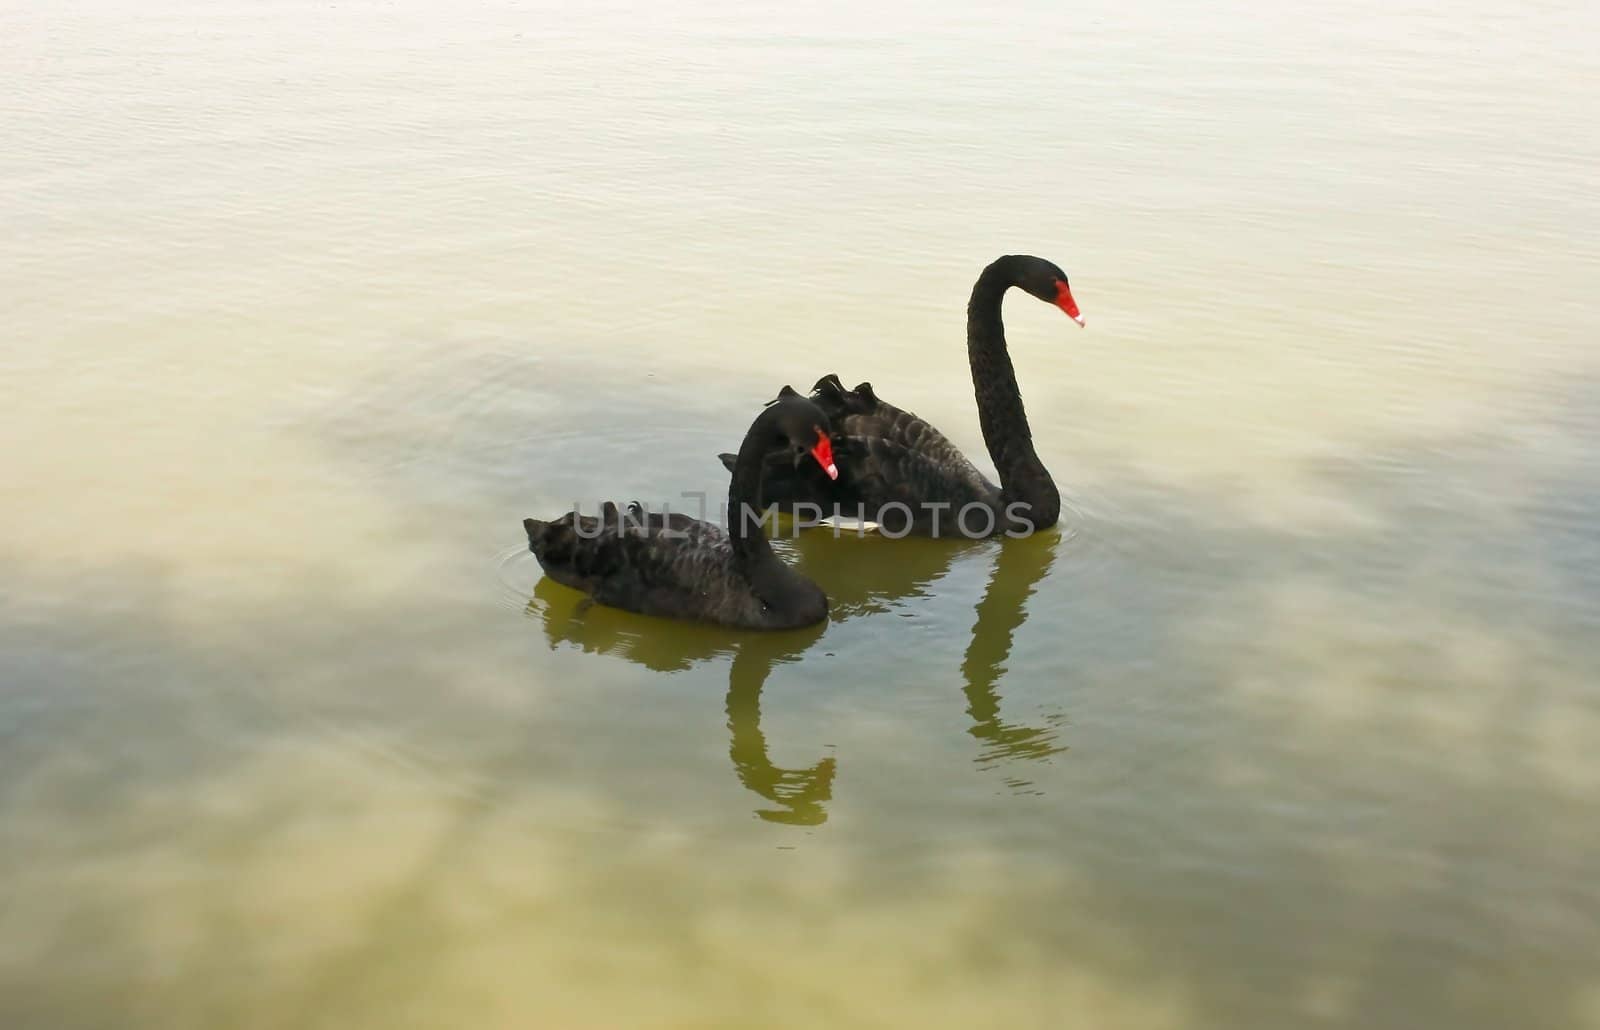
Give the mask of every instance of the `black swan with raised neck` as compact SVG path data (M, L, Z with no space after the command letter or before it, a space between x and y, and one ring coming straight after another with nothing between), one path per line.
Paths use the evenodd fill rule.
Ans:
M814 624L828 617L828 598L817 585L789 567L773 552L760 518L763 480L778 455L786 456L792 466L812 462L823 477L838 475L831 447L829 418L819 406L787 387L753 422L733 463L728 499L729 531L680 513L648 512L635 503L622 512L608 502L597 517L573 511L551 521L524 519L530 549L549 578L589 595L597 603L634 612L755 629L786 629Z
M1081 326L1085 324L1064 272L1052 262L1033 256L1008 254L987 265L975 283L968 306L967 349L983 437L999 477L998 485L989 480L942 433L914 414L879 400L869 382L847 391L836 374L826 375L815 384L811 398L832 421L839 476L823 477L813 468L777 465L765 479L759 502L799 516L838 517L876 522L888 535L968 536L1022 535L1057 524L1061 505L1059 491L1037 455L1007 346L1001 314L1003 295L1013 286L1060 308ZM735 471L736 455L721 454L724 465Z

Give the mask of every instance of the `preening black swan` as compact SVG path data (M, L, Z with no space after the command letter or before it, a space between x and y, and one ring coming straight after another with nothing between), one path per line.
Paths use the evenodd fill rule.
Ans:
M648 513L633 503L624 514L608 502L599 517L570 512L553 521L523 520L531 548L548 577L590 595L598 603L645 614L705 621L743 628L782 629L810 625L826 618L829 605L824 591L777 559L759 521L763 509L757 503L764 475L780 454L793 465L813 458L821 476L837 476L826 413L788 387L753 422L732 465L728 510L731 531L680 514Z
M887 534L990 536L1002 532L1018 536L1054 525L1059 519L1060 495L1036 453L1006 342L1001 313L1003 295L1012 285L1060 308L1081 326L1085 323L1062 269L1038 256L1007 255L987 265L975 283L968 306L967 347L983 437L999 475L998 487L986 477L941 433L919 417L880 400L868 382L846 391L837 375L824 376L813 388L812 399L832 421L839 476L831 479L808 467L774 467L764 482L759 502L799 514L835 515L877 522ZM723 464L735 470L735 455L722 454Z

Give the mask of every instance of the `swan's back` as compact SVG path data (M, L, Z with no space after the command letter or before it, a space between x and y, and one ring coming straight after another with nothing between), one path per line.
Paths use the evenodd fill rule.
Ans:
M648 513L635 502L623 511L607 502L599 516L584 516L575 511L549 521L524 519L530 547L548 577L591 596L598 603L643 614L711 622L745 628L776 628L808 624L826 618L827 599L820 589L780 565L776 572L791 595L789 608L765 604L735 558L732 540L721 527L678 513Z
M780 464L768 467L762 502L793 512L801 503L819 506L824 516L863 517L898 532L908 516L915 531L929 532L936 517L940 531L947 535L955 531L956 512L973 503L997 512L1001 505L1001 492L945 436L924 419L879 399L868 382L848 391L833 373L817 382L810 399L827 414L835 429L834 450L840 474L835 482L810 467ZM730 469L732 455L723 454L722 461ZM979 529L986 520L974 519Z
M741 625L759 624L762 605L734 564L730 537L716 526L681 515L645 514L636 504L623 512L608 502L599 516L584 516L574 510L552 521L524 520L531 550L548 576L558 582L592 596L599 603L640 613Z

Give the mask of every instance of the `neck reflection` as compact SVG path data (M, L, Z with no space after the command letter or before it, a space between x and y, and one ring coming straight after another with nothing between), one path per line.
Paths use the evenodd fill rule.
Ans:
M833 756L824 756L808 768L782 768L773 763L761 722L760 695L772 670L777 664L796 661L820 638L827 624L784 632L741 631L651 618L592 604L574 592L542 577L524 611L541 622L550 645L571 644L585 652L610 654L661 672L683 671L703 662L729 657L729 682L724 704L730 741L729 752L737 779L748 790L771 803L755 810L763 820L798 825L818 825L826 821L836 766Z
M968 732L982 744L977 763L986 769L1013 760L1046 758L1066 749L1057 743L1056 719L1047 719L1044 726L1012 725L1001 717L1001 696L996 687L1006 670L1015 634L1027 619L1026 602L1053 565L1060 534L1044 533L1022 538L1005 540L997 550L993 571L984 596L977 605L971 640L962 663L967 712L973 722Z
M995 549L994 565L961 667L971 735L983 743L977 763L985 769L1011 760L1044 758L1066 749L1057 743L1054 720L1042 726L1013 725L1000 717L1001 697L996 687L1005 671L1015 633L1027 619L1026 602L1052 566L1060 535L1046 532L1029 538L979 542L957 539L911 539L892 541L812 530L787 543L805 574L828 586L832 610L827 623L783 633L744 631L651 618L591 604L580 595L541 576L525 609L542 624L551 647L566 643L587 652L610 654L661 672L683 671L703 662L729 658L729 680L724 702L731 764L740 785L766 802L754 811L764 821L812 827L826 822L837 770L836 757L825 753L809 766L785 767L775 764L763 725L760 696L775 666L800 660L831 624L866 615L891 612L904 599L926 596L932 584L946 575L957 558L986 546Z
M827 821L826 802L830 801L837 762L829 755L806 767L795 769L778 767L772 760L761 722L760 700L763 687L774 665L791 657L762 653L767 650L757 641L747 641L730 664L729 686L725 702L730 738L729 754L738 780L748 790L777 806L756 809L756 815L766 821L796 825L815 826Z

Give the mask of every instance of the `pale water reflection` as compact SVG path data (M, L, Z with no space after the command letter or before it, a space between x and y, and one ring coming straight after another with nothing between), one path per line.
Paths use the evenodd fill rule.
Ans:
M1000 12L955 3L473 4L86 0L1 6L0 299L8 316L0 369L0 1022L6 1030L629 1027L1551 1028L1600 1027L1600 386L1594 82L1600 81L1600 8L1591 3L1077 4L1024 0ZM1005 313L1035 443L1070 505L1060 534L1032 541L923 544L806 536L782 548L829 589L835 614L814 636L760 639L616 617L541 586L519 520L601 500L726 494L721 452L779 386L835 372L921 414L982 456L961 334L968 288L983 263L1012 251L1038 252L1068 269L1090 328L1026 300Z

